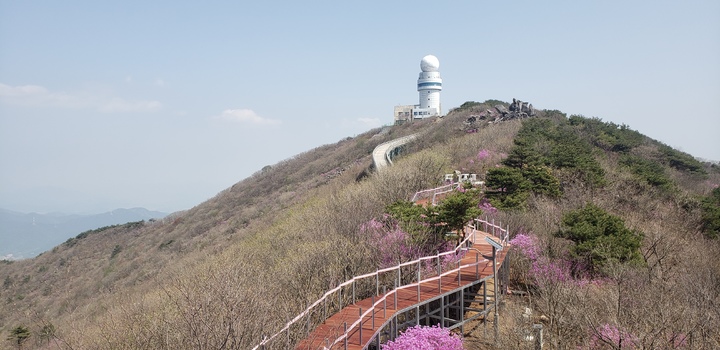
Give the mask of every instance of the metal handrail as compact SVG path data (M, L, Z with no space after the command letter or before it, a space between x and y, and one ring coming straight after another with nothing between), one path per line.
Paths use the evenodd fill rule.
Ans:
M360 315L359 319L349 326L347 326L347 330L330 345L330 348L338 343L348 337L351 330L362 323L365 317L372 313L373 317L377 306L386 301L388 296L394 293L401 289L416 287L424 283L438 280L447 275L459 272L461 269L469 267L477 266L488 261L487 258L473 263L464 265L460 265L456 268L436 276L431 277L415 283L411 283L394 289L384 294L381 299L376 299L375 303L373 303L371 308L368 308L365 312Z
M431 193L433 197L438 193L446 193L451 191L462 184L458 182L452 182L454 183L447 184L436 188L425 190L419 191L415 193L410 202L415 202L421 198L427 198L423 195L426 193Z
M414 265L419 267L424 260L439 260L441 257L453 254L457 254L461 251L466 249L467 242L474 242L476 237L478 223L482 223L486 227L492 228L492 234L500 239L506 246L509 229L505 229L495 224L493 218L492 222L477 218L473 220L474 225L467 225L466 229L472 229L469 235L452 250L434 255L421 257L415 260L399 264L395 266L377 270L373 272L353 277L353 278L344 282L323 294L319 299L310 305L302 312L294 318L286 323L285 326L276 333L268 337L263 338L262 342L251 349L256 350L268 343L281 334L288 331L290 327L311 313L314 308L326 301L329 296L339 291L343 288L352 285L358 281L371 277L376 277L376 295L379 295L379 274L395 271L399 272L401 268ZM418 287L421 283L433 281L440 278L445 275L454 272L458 272L461 266L451 271L413 283L400 286L398 280L398 285L391 292L410 287ZM346 332L341 336L340 340L347 336L349 330L356 326L358 321L348 327ZM369 312L369 310L362 314L359 320L362 320ZM475 266L481 262L477 262L462 267ZM496 236L496 228L499 235L501 236ZM343 309L341 301L340 308ZM337 340L332 344L337 344ZM419 269L416 273L420 274Z
M483 224L484 232L491 233L495 237L499 238L503 246L507 246L509 239L510 234L509 225L504 228L500 225L496 225L494 218L489 221L487 215L484 220L479 218L474 219L473 222L474 224L473 229L477 230L478 224ZM492 229L489 232L488 228Z

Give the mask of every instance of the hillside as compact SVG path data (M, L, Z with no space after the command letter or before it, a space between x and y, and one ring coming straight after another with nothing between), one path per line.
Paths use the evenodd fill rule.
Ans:
M132 208L128 209L118 209L105 213L89 215L71 215L56 213L43 214L33 213L21 213L0 209L0 257L6 257L10 260L27 258L31 258L58 245L68 239L84 231L112 225L116 225L131 222L163 218L168 214L141 208Z
M711 348L720 341L712 330L720 328L720 273L718 241L702 231L707 222L705 204L720 180L718 166L697 161L631 129L557 111L539 111L536 118L502 120L471 118L495 107L500 101L466 104L442 118L374 130L333 144L319 147L263 169L198 206L156 221L127 224L82 234L33 259L0 263L0 331L4 338L20 325L33 333L25 348L106 348L110 349L249 348L331 287L353 275L378 269L376 246L358 231L362 224L383 215L389 203L407 199L416 191L440 184L443 174L456 170L493 175L509 174L527 185L515 191L488 188L488 195L501 210L496 217L509 224L513 232L534 234L549 257L572 245L554 235L562 227L563 215L591 203L623 219L626 225L644 233L640 250L645 263L613 265L612 271L603 271L607 283L582 295L557 287L554 295L533 280L521 258L514 262L514 288L526 290L535 298L516 300L550 318L548 339L556 346L590 344L592 330L609 322L631 330L645 341L680 333L694 336L693 348ZM370 152L380 143L424 130L423 137L407 145L393 166L381 173L373 172ZM503 341L509 349L530 346L517 341L524 325L518 320L517 327L504 330ZM621 302L623 310L608 311ZM567 307L547 309L558 302ZM10 341L1 344L12 349Z

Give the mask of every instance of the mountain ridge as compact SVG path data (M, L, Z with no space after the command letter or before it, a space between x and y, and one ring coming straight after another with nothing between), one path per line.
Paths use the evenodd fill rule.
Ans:
M95 214L67 214L56 212L43 214L37 213L26 213L0 208L0 258L7 259L18 259L31 258L58 245L67 239L87 230L95 229L105 226L121 224L134 221L161 219L169 214L136 207L134 208L120 208L107 212Z
M263 169L187 211L175 213L155 222L140 222L99 229L78 236L33 259L0 264L3 294L0 333L22 324L37 332L48 322L57 327L56 337L75 348L215 348L223 344L235 344L235 348L249 348L332 286L350 277L378 269L374 248L359 231L360 225L383 215L386 206L442 181L442 175L457 170L481 174L498 167L513 150L524 121L516 120L480 125L469 133L464 124L472 112L458 108L442 119L430 119L372 131L313 149ZM583 155L593 157L605 172L605 189L586 185L572 168L548 171L562 180L562 197L554 198L533 194L526 197L526 209L495 214L515 232L534 231L549 237L560 221L560 215L591 201L647 233L646 244L650 266L656 266L655 257L662 257L663 274L679 271L696 284L713 279L690 278L694 272L719 276L712 263L701 265L690 259L713 256L713 241L706 240L700 230L700 196L706 196L720 180L718 168L702 164L707 176L681 170L696 164L672 152L662 153L657 142L645 136L626 151L624 139L610 132L594 134L592 121L583 126L570 125L566 115L558 111L543 110L538 117L562 125L581 139L586 134L599 144ZM407 144L393 165L382 172L373 172L370 153L378 144L425 130L423 138ZM625 162L626 157L612 148L652 161L679 161L680 170L659 162L664 178L650 177L643 162ZM644 317L669 322L682 331L684 318ZM547 244L556 248L566 244L555 240ZM497 101L477 104L492 109ZM565 329L579 329L586 326L572 324ZM544 140L538 144L546 149L552 145ZM297 340L303 332L293 332L290 336ZM669 293L674 285L657 289ZM712 310L714 299L705 303ZM677 255L691 258L677 261ZM701 311L687 304L688 310Z

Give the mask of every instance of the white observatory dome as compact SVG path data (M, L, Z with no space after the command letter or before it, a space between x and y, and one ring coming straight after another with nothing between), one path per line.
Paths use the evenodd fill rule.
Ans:
M439 60L433 55L427 55L422 58L420 66L421 66L421 70L424 72L434 72L438 71L439 67Z

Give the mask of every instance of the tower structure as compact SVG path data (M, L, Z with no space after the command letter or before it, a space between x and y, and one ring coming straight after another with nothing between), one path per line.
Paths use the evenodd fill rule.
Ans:
M441 115L440 93L442 89L442 80L439 71L439 60L434 55L427 55L422 58L420 66L421 68L417 84L417 89L419 93L419 102L418 111L428 112L429 113L422 116L437 116Z
M421 60L420 66L421 70L417 83L417 90L419 93L419 104L415 105L399 105L394 107L394 114L395 124L401 124L407 122L411 122L416 119L421 119L429 117L438 116L442 117L442 113L440 99L440 92L442 89L442 81L439 71L439 60L433 55L426 55Z

